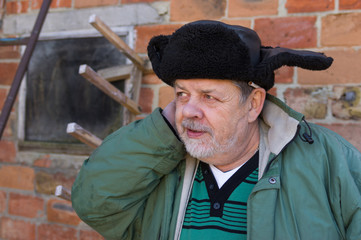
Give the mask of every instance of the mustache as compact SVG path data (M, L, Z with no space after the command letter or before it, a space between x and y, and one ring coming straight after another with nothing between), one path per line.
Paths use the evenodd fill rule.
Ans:
M182 127L190 129L196 131L200 131L209 133L212 137L213 136L213 132L211 128L198 122L191 119L184 119L182 122Z

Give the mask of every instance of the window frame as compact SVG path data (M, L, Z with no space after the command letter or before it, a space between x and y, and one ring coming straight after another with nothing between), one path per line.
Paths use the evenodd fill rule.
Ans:
M78 143L59 143L43 141L30 141L25 139L26 115L26 96L27 74L25 74L20 87L18 97L19 97L17 111L17 131L18 147L19 151L32 151L50 153L72 154L79 155L90 154L94 149L80 142ZM40 34L38 41L53 40L84 38L105 37L95 29L87 29L85 30L76 30L57 32L51 32ZM124 38L126 43L133 49L134 43L134 27L128 26L122 27L111 27L112 31L122 38ZM127 96L131 96L132 83L131 78L124 80L124 91ZM126 113L126 109L124 108L122 123L123 125L127 121L126 118L130 116ZM22 46L21 49L22 54L23 54L27 46ZM131 62L127 57L125 64L131 64ZM26 37L29 35L25 35L22 37ZM65 127L64 131L66 131Z

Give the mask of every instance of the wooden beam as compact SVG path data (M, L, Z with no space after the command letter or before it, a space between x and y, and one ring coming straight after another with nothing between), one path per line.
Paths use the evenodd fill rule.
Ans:
M131 71L130 78L125 81L125 86L124 91L125 95L132 99L136 102L139 102L139 98L141 86L142 76L142 71L138 68L135 66L133 66L132 73ZM126 125L135 120L136 120L136 116L134 114L130 114L129 111L123 111L123 125Z
M137 67L143 71L145 70L144 63L143 59L132 49L115 33L98 17L96 15L92 15L89 19L89 23L95 28L118 49L124 53Z
M139 102L140 93L142 78L142 71L139 69L135 67L133 67L133 69L130 80L132 82L131 87L132 85L131 93L132 99L133 99L137 102ZM135 115L131 115L129 119L130 119L130 122L137 120Z
M55 196L59 197L66 200L71 201L71 191L65 188L61 185L58 185L56 188L55 192Z
M88 131L82 128L81 126L76 123L69 123L67 126L67 133L71 135L77 139L93 148L97 148L102 142L102 140L94 135Z
M80 66L79 70L79 74L92 83L109 96L116 101L121 104L134 114L137 115L141 113L141 110L137 103L128 97L122 92L98 74L91 68L85 64Z
M97 71L98 74L105 79L110 82L120 80L124 80L130 78L133 66L132 64L127 64L129 65L124 65L118 66L102 69Z
M155 73L154 72L152 66L152 65L149 59L145 59L145 61L144 68L146 68L142 71L144 75L149 74Z

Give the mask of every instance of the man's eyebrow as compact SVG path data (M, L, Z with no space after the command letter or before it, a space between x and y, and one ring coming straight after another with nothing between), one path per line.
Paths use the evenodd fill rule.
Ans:
M183 90L185 89L185 88L176 83L174 84L174 88L179 88Z
M203 92L201 93L210 93L215 92L218 90L216 89L205 89L201 91Z
M206 89L200 91L203 93L207 93L205 94L213 92L217 92L217 89L213 88L211 89ZM175 83L174 86L176 88L183 89L181 90L186 90L186 88L179 85L180 84Z
M187 87L182 86L176 83L174 84L174 88L178 88L182 90L187 90ZM201 90L202 93L209 93L216 90L217 89L208 89L210 90L206 89L205 90Z

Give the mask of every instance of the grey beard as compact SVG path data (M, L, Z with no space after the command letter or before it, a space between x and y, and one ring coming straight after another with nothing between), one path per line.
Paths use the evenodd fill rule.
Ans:
M202 125L194 120L189 119L185 119L182 123L183 128L188 128L192 130L199 131L203 131L209 134L209 138L203 139L205 138L199 139L192 139L188 138L187 133L183 132L180 136L185 145L187 152L193 157L201 160L204 159L209 158L213 156L217 153L222 153L231 151L232 145L233 147L237 140L237 136L233 136L226 141L226 143L222 144L217 141L213 132L211 128L207 126Z

